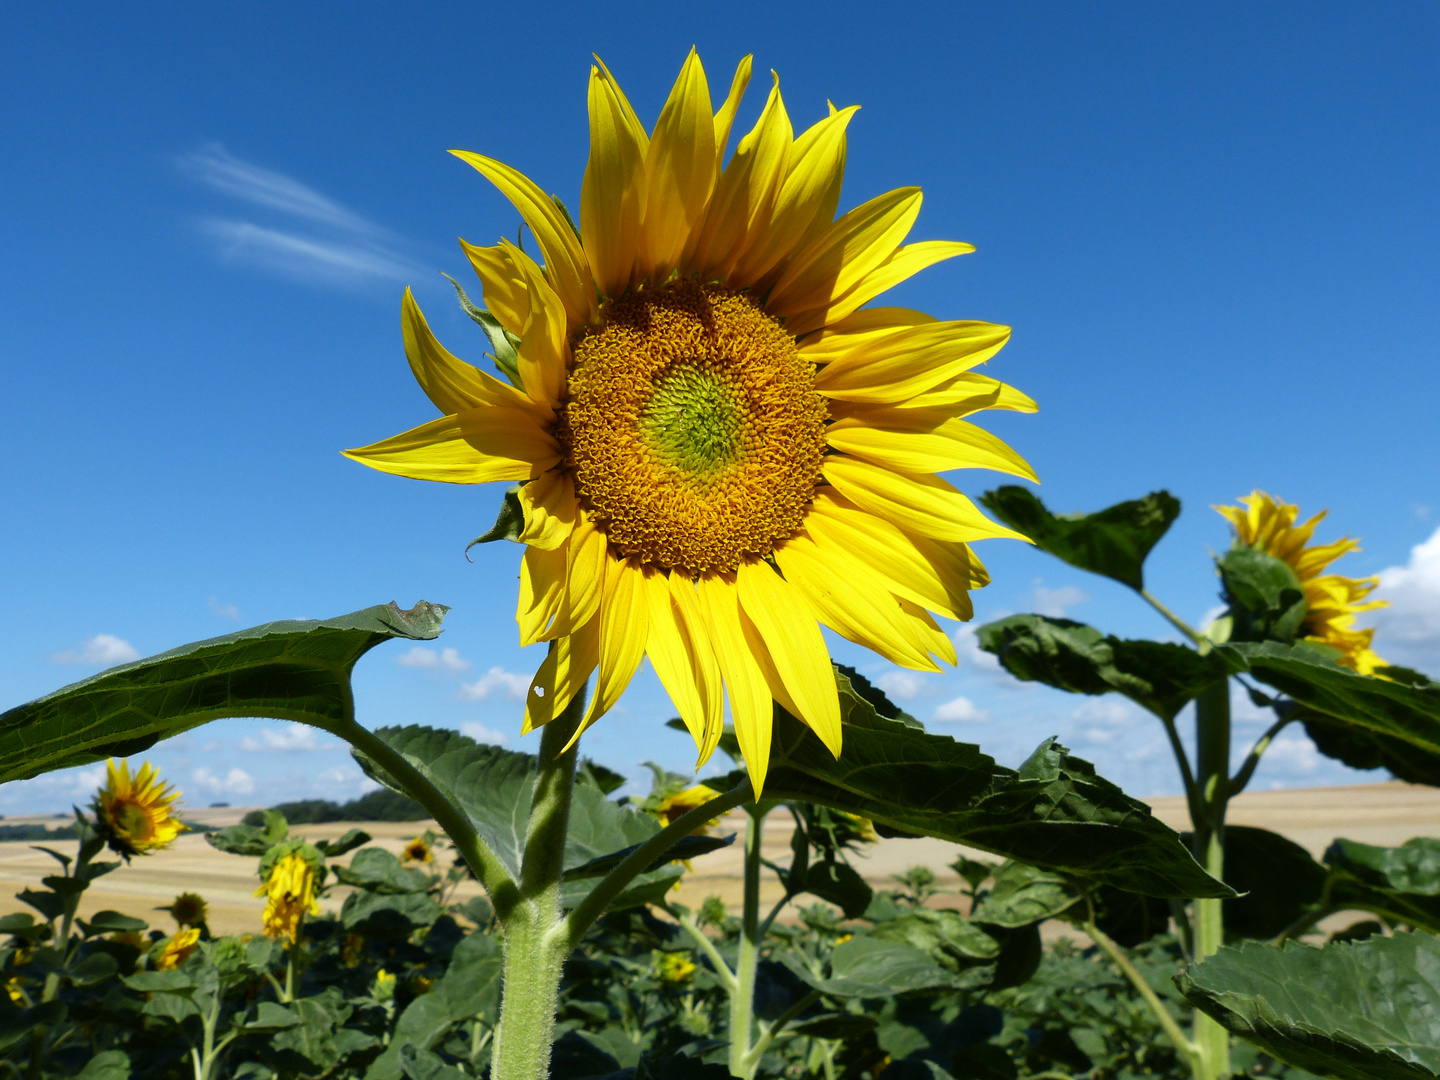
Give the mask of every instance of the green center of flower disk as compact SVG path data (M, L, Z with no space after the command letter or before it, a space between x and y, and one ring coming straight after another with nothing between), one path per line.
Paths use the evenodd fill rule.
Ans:
M132 802L124 801L115 806L114 817L120 829L130 838L141 841L149 840L153 832L153 824L150 814L142 807Z
M656 381L650 398L639 419L638 432L641 440L659 462L693 479L705 480L740 460L744 448L745 414L734 388L721 381L713 372L682 365Z

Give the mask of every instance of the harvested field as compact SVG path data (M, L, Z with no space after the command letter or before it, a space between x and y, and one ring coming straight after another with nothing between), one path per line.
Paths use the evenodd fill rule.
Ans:
M1288 836L1319 857L1337 835L1373 844L1394 845L1416 835L1440 836L1440 789L1392 783L1243 794L1231 803L1231 822L1269 828ZM212 930L222 934L258 930L263 901L254 897L256 860L218 853L199 835L182 836L171 849L137 859L97 881L82 903L82 918L105 908L133 914L166 929L169 919L154 909L168 904L181 890L201 893L210 904ZM956 889L959 880L947 865L958 856L956 845L930 839L882 840L856 865L875 887L888 886L890 876L920 863L936 871L941 888ZM713 893L735 907L741 895L741 853L738 844L696 860L679 893L680 901L694 906ZM23 842L0 843L0 914L29 909L11 894L36 884L56 867L52 859ZM398 853L404 841L425 829L427 823L359 823L380 844ZM782 812L772 816L764 847L766 856L782 864L788 861L789 818ZM1182 798L1164 796L1150 801L1159 817L1175 828L1187 826ZM237 823L248 808L193 810L191 820L220 826ZM352 824L297 825L292 832L314 839L336 838ZM731 814L722 821L719 833L743 832L743 815ZM772 876L761 896L764 904L773 903L781 893ZM337 910L348 890L338 887L323 904ZM61 818L10 818L6 824L43 821L50 826L62 824ZM461 899L480 893L478 886L468 882L458 892ZM53 845L65 852L69 841Z

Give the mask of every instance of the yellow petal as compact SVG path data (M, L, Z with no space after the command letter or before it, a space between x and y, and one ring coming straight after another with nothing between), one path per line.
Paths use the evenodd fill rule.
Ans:
M754 284L819 230L830 224L838 204L846 153L845 130L857 107L853 106L829 116L805 132L794 143L789 158L786 177L779 191L769 226L761 237L742 257L736 265L731 280L737 287Z
M787 692L800 711L796 715L812 729L837 759L840 754L842 741L838 697L831 661L813 611L802 594L764 562L745 562L737 570L737 585L741 609L759 632Z
M515 206L534 234L544 259L548 280L563 302L569 320L575 323L589 323L595 321L597 310L595 291L587 258L579 239L552 198L519 171L485 156L465 151L451 150L452 154L471 165L494 184Z
M530 467L527 477L513 476L507 478L520 479L535 477L559 464L562 456L558 444L530 410L495 406L467 410L455 416L461 435L474 449L497 461L508 460L517 463L528 463Z
M527 479L536 468L532 462L504 451L497 455L485 452L471 444L464 436L464 423L460 417L485 410L469 410L464 414L443 417L393 437L365 447L342 451L343 455L379 471L421 480L468 484Z
M817 333L812 333L800 347L800 354L813 363L823 364L841 359L873 343L887 339L890 333L897 330L937 324L939 320L923 312L900 307L878 307L858 311L844 319L828 325Z
M600 637L599 648L599 668L592 700L584 719L565 748L569 749L586 729L614 706L627 687L644 656L648 632L648 615L643 588L643 574L638 564L609 557L607 561L599 614Z
M717 168L714 121L707 79L693 46L658 120L645 159L646 189L643 233L647 262L643 275L660 280L677 266L694 229L699 225L715 183Z
M956 664L958 659L951 639L924 608L902 598L896 598L907 618L907 627L912 637L921 649L952 665Z
M687 264L703 277L727 275L736 260L757 240L769 223L775 200L782 184L791 149L792 128L781 97L777 76L765 106L752 131L742 138L733 157L718 180L702 226L696 232Z
M502 240L502 244L525 283L529 296L529 311L517 351L519 372L528 396L537 403L552 407L558 406L566 380L568 351L566 315L560 299L537 264L521 250Z
M578 512L579 519L567 543L566 590L557 615L545 635L545 639L553 639L573 632L575 628L587 624L599 610L607 559L607 544L604 534L598 530L581 508Z
M462 239L460 243L482 283L486 307L494 314L505 330L519 340L522 335L530 315L530 294L525 278L518 270L504 243L489 247L477 247L469 244Z
M692 660L703 707L704 726L698 744L697 770L707 762L719 742L724 726L724 702L723 679L697 593L696 584L679 574L672 573L669 577L671 595L678 626L685 640L690 643Z
M768 768L773 725L772 699L763 672L747 645L741 619L735 575L709 572L701 575L697 582L697 596L724 681L736 737L749 774L756 799L760 798Z
M949 416L964 416L983 409L998 409L1029 413L1038 411L1038 404L1027 395L1013 387L992 378L968 371L944 381L925 391L897 404L903 408L922 408L943 412Z
M972 245L961 242L939 241L924 241L899 247L890 256L843 293L827 298L825 302L807 311L796 310L787 321L787 329L798 336L840 320L855 312L872 299L924 269L939 262L975 250Z
M777 546L774 557L789 583L802 592L822 622L845 638L875 652L898 665L920 670L940 670L923 650L917 648L905 625L907 620L893 595L876 585L870 568L837 548L820 549L804 532Z
M519 497L525 525L517 541L521 543L549 550L560 548L570 536L575 526L579 509L572 480L568 473L552 470L520 488Z
M714 140L716 148L716 157L717 171L723 162L724 152L735 116L751 76L753 55L746 55L738 64L727 98L714 116Z
M606 297L620 296L629 285L635 265L645 198L645 138L642 129L638 134L628 121L622 92L597 68L592 66L589 89L590 155L582 186L580 227L584 245L600 292Z
M806 521L806 529L818 547L839 549L858 557L891 593L958 620L967 620L974 614L967 590L975 586L971 573L971 558L965 545L953 542L928 540L910 535L890 522L860 509L831 487L820 488Z
M481 404L519 403L522 399L510 388L454 356L440 344L431 331L408 286L402 297L402 331L407 358L414 376L428 397L442 413L452 414ZM505 389L510 389L511 395L503 394Z
M566 552L563 547L549 550L536 547L527 547L522 558L516 615L521 647L528 646L546 638L547 630L559 610L565 587Z
M880 408L868 411L861 416L837 420L826 428L827 442L834 448L891 469L912 473L938 472L962 468L985 468L1007 473L1038 482L1038 478L1027 462L998 437L967 421L949 418L942 413L919 409Z
M845 455L829 455L822 460L825 478L853 503L879 517L929 537L963 542L995 537L1026 538L985 518L969 499L941 478L931 475L906 475Z
M528 693L522 735L549 722L562 714L577 694L581 693L597 665L599 656L599 619L595 618L571 634L553 641L548 655L535 676Z
M832 299L843 296L893 254L915 223L922 204L922 191L912 187L888 192L852 209L814 238L790 260L766 302L767 312L782 318L827 305Z
M659 678L702 753L709 739L708 726L713 714L706 699L709 693L705 673L715 665L707 634L696 639L692 634L693 627L680 611L672 592L670 578L680 576L648 568L644 572L644 588L648 619L648 637L645 650Z
M822 343L834 358L816 375L816 388L828 397L879 403L898 403L991 358L1007 343L1011 328L983 322L954 321L933 323L881 332L863 332L849 353L839 353L838 334Z
M627 129L627 137L634 139L643 149L648 149L649 136L622 90L619 84L602 59L598 55L592 54L606 81L614 90L619 105L621 122Z

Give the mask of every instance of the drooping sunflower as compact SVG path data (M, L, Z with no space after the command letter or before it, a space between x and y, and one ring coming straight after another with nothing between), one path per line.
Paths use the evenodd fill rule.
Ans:
M166 847L188 828L175 814L175 804L182 793L160 780L158 773L147 761L132 778L127 761L108 759L106 783L98 790L92 804L99 829L112 849L126 858Z
M1299 507L1285 503L1258 489L1237 501L1242 505L1213 507L1235 527L1236 543L1261 550L1289 565L1303 585L1307 611L1298 635L1340 651L1338 662L1368 676L1387 663L1371 649L1374 629L1355 629L1357 614L1387 606L1387 601L1366 599L1379 584L1378 576L1359 579L1323 573L1331 564L1349 552L1359 550L1358 541L1347 536L1326 545L1309 544L1315 528L1329 512L1324 510L1298 525Z
M581 731L614 704L647 654L706 760L721 737L725 696L756 793L763 789L774 700L809 725L835 755L841 753L840 704L820 624L904 667L933 671L956 654L930 612L965 621L973 615L968 591L989 581L969 542L1017 534L992 522L937 472L982 467L1034 479L1033 471L1009 446L965 418L985 409L1035 410L1033 400L974 370L1008 341L1009 328L976 321L943 321L908 308L864 306L923 268L974 249L956 241L903 243L921 208L919 189L898 188L836 217L853 107L835 110L796 138L776 80L758 120L726 163L723 156L752 64L744 58L717 113L699 59L692 49L653 130L648 134L603 62L590 68L590 147L576 228L562 205L516 169L476 153L454 151L508 196L533 234L544 268L516 244L462 245L480 278L488 311L471 311L487 327L505 383L459 360L437 342L408 289L401 310L410 369L443 417L347 455L382 472L451 483L518 482L524 545L517 616L522 644L554 643L526 698L525 731L558 717L599 669Z
M266 937L278 940L288 940L292 945L298 942L299 928L305 915L320 915L320 909L316 900L316 873L310 862L297 850L282 856L274 862L265 881L253 895L268 897L263 916L263 931Z
M199 927L194 926L183 929L165 942L154 962L154 969L160 971L169 970L179 967L197 948L201 934Z

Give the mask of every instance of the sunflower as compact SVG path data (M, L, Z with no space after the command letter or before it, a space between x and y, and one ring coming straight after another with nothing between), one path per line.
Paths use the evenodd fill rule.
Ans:
M702 65L692 49L652 132L647 133L603 62L590 68L590 147L576 228L562 205L518 170L481 154L453 151L507 195L532 233L544 268L516 244L461 245L481 280L488 311L471 310L488 330L506 384L457 359L435 339L408 289L401 308L409 366L442 417L347 455L378 470L429 481L517 483L523 545L517 617L522 644L553 643L526 699L525 732L560 715L598 669L593 697L575 736L614 705L647 654L707 761L722 734L725 695L756 794L763 790L775 702L806 723L837 757L841 749L840 703L820 624L902 666L931 671L956 660L952 644L930 614L970 619L969 590L989 580L968 542L1018 534L995 524L936 472L984 467L1035 479L1016 451L965 418L987 408L1035 411L1033 400L973 370L1005 345L1010 329L981 321L941 321L912 309L864 305L920 270L974 248L954 241L903 242L921 208L918 188L892 190L836 217L853 107L835 110L796 138L776 80L758 120L722 168L726 143L752 67L746 57L716 113Z
M164 944L154 962L154 968L158 971L170 970L179 967L195 950L198 944L201 932L199 928L193 926L182 930Z
M699 968L687 954L679 952L656 952L652 953L652 968L658 980L665 983L679 984L687 982Z
M112 849L126 858L169 846L186 827L174 813L174 804L181 794L159 779L157 771L147 761L132 778L127 761L108 759L106 783L99 789L92 803L98 826Z
M434 861L434 856L432 848L423 835L407 841L402 850L400 858L402 862L411 862L430 863Z
M293 851L276 860L265 881L253 895L268 897L263 916L263 928L266 936L273 939L289 939L291 944L298 942L300 925L305 915L320 915L320 910L315 895L316 885L315 872L309 861L299 851Z
M179 925L197 927L202 926L207 922L208 912L208 905L201 895L190 892L185 892L178 895L166 909Z
M720 792L704 784L696 784L662 798L653 811L662 824L667 826L690 811L704 805L719 796ZM696 835L705 834L709 828L718 824L718 820L712 819L695 830Z
M1235 527L1237 544L1259 549L1288 564L1302 583L1307 609L1298 636L1340 651L1340 663L1368 676L1387 663L1371 649L1374 629L1354 629L1357 614L1386 606L1388 601L1365 599L1379 584L1378 576L1358 579L1323 573L1337 559L1359 548L1358 541L1347 536L1326 545L1310 545L1311 534L1329 511L1323 511L1298 525L1299 506L1285 504L1260 490L1238 500L1241 505L1213 507Z

